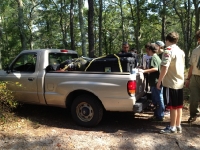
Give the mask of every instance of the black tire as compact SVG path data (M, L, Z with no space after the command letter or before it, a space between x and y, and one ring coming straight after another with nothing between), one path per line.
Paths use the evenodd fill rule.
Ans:
M71 111L72 116L74 120L78 125L86 127L92 127L97 125L101 120L103 116L103 109L102 105L96 97L91 95L81 95L76 98L75 99L72 104Z

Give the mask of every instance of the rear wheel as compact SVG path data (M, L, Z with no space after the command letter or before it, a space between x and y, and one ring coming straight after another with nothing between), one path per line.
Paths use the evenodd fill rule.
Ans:
M96 97L91 95L81 95L76 98L72 104L71 110L72 116L75 122L79 125L87 127L91 127L97 125L101 120L103 116L103 109L102 105Z

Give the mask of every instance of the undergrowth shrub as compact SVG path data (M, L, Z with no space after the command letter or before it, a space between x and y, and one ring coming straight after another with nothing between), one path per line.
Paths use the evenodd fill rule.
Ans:
M2 122L2 119L5 119L5 115L3 115L7 112L10 112L12 109L17 107L18 106L18 102L14 100L14 95L13 97L12 91L8 90L7 86L7 82L0 81L0 118Z

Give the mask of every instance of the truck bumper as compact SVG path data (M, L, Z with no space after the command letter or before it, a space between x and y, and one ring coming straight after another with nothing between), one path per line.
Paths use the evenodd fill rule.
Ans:
M145 97L142 97L138 100L137 101L133 106L133 112L138 113L142 112L143 110L149 106L150 102L150 100L146 97L148 96L143 96Z

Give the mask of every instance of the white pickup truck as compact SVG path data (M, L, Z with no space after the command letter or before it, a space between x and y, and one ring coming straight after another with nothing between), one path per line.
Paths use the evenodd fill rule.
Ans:
M72 50L50 49L40 49L36 50L24 50L13 60L11 64L4 68L4 70L0 70L0 81L8 81L8 88L14 93L15 100L26 103L30 103L44 105L61 107L65 108L69 107L71 110L72 117L77 124L82 126L89 127L97 125L102 119L104 111L137 112L141 112L147 105L147 100L145 99L144 84L144 78L142 73L131 74L130 72L106 72L72 71L53 71L47 72L46 67L50 64L54 64L59 63L67 59L77 58L78 56L76 52Z

